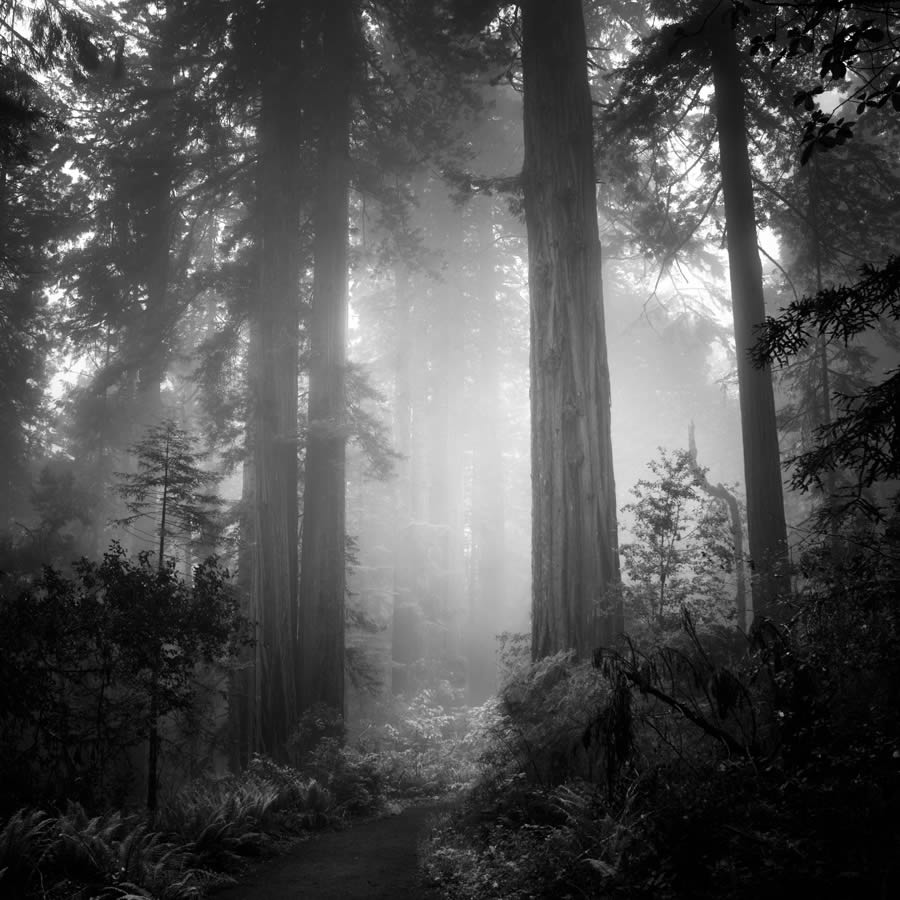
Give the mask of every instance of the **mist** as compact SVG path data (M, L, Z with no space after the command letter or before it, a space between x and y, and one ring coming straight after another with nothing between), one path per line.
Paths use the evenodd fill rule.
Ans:
M896 576L898 314L897 13L892 4L649 3L292 0L164 2L0 2L0 672L11 696L0 704L0 817L61 836L96 826L113 847L121 821L184 853L179 866L221 872L278 835L452 798L481 807L495 841L436 830L425 869L456 898L479 895L464 860L477 858L496 897L521 896L532 827L565 848L564 881L541 880L543 895L638 896L633 834L660 820L660 857L676 856L657 786L670 780L700 822L698 783L775 797L831 783L823 758L861 760L849 735L873 691L873 759L897 746L891 684ZM204 857L199 822L233 815L246 836ZM802 845L793 811L772 802L784 817L751 835L768 848ZM32 897L43 865L0 857L0 877ZM703 896L694 883L672 874L664 896ZM735 884L762 862L730 869Z

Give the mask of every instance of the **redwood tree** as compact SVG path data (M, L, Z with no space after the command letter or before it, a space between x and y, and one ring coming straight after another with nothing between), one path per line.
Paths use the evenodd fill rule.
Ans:
M313 215L315 234L313 299L309 330L309 420L306 451L300 601L302 668L300 690L301 710L320 702L342 713L344 704L344 664L346 425L345 371L346 367L349 218L349 151L351 112L351 81L356 57L355 16L352 0L324 0L318 9L322 59L318 93L318 185Z
M270 0L263 12L260 63L261 106L258 130L257 214L258 218L258 293L252 315L249 383L254 490L251 576L251 618L258 622L255 685L255 747L269 753L280 752L298 715L298 626L297 605L298 539L297 462L300 205L297 162L302 139L301 96L301 41L303 33L302 9L290 0Z
M733 27L733 6L730 2L715 6L705 28L706 39L711 55L725 219L739 385L745 477L747 493L749 548L754 574L754 615L770 615L776 612L778 594L786 585L785 566L787 547L780 458L771 372L768 365L755 366L750 357L756 329L766 320L745 112L744 88Z
M564 0L551 4L537 0L522 2L525 160L524 165L525 209L528 236L531 315L531 371L533 531L533 658L538 658L571 647L584 657L598 644L613 640L622 627L621 609L609 600L609 588L618 581L615 493L611 459L610 393L602 299L600 249L596 212L592 111L587 75L587 51L581 0Z

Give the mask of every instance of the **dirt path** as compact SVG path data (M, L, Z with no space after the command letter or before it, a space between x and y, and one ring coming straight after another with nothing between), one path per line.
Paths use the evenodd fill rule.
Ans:
M438 803L410 808L397 815L356 825L344 831L318 835L303 843L288 855L256 867L242 883L214 895L214 900L438 900L438 893L422 885L418 867L417 844L426 834L429 819L444 807Z

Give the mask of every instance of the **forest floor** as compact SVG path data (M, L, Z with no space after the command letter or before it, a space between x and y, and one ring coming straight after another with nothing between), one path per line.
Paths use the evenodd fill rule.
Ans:
M262 863L255 867L236 885L215 894L215 900L399 900L437 900L440 893L424 884L418 861L418 844L428 833L429 819L448 807L440 802L410 807L395 815L359 823L345 830L314 835L278 859Z

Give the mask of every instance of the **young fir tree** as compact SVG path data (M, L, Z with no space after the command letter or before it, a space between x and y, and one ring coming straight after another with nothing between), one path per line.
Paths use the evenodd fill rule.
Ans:
M142 531L145 536L155 538L158 552L157 565L160 578L167 572L174 570L174 557L166 558L168 540L180 538L187 544L213 545L216 528L215 512L222 500L205 489L218 482L220 476L199 468L200 454L196 448L197 441L169 418L148 429L143 439L131 448L137 463L137 472L120 474L120 483L117 489L130 513L116 523L128 527L135 527L138 522L148 518L153 524L154 532ZM157 642L149 663L151 672L149 684L147 806L151 811L156 808L158 788L159 729L164 689L162 678L167 655L162 642Z
M198 440L181 428L171 419L166 419L157 425L148 428L143 438L129 449L137 464L137 471L132 473L118 473L119 483L116 489L124 501L129 514L116 520L117 525L133 528L143 520L150 520L151 529L141 528L138 533L155 542L159 566L163 565L172 540L180 541L185 547L213 549L218 528L217 513L223 502L211 488L221 480L221 475L203 469L200 464L204 454L197 448Z

